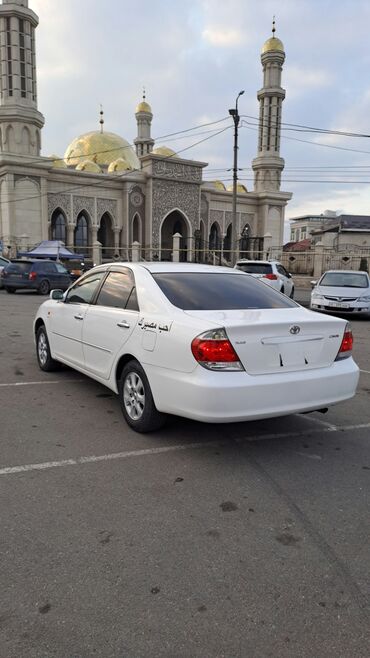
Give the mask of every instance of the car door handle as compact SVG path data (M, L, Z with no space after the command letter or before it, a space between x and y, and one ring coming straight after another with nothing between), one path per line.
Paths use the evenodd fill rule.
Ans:
M130 328L130 324L125 321L120 321L122 322L117 323L117 326L121 328L129 329Z
M76 315L73 317L77 320L82 321L84 318L84 316L80 314Z

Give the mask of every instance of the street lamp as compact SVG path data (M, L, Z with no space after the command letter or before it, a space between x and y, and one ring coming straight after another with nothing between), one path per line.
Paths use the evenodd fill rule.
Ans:
M238 129L240 118L238 111L238 103L239 97L245 93L243 89L239 93L236 99L235 108L229 109L229 113L232 117L234 122L234 153L233 176L233 187L232 210L232 225L235 231L236 229L236 207L237 199L238 169Z

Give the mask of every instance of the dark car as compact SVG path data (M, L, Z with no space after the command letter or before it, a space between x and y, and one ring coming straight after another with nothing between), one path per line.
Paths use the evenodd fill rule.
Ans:
M0 288L4 287L3 286L3 280L2 273L5 267L6 266L8 265L10 261L4 257L2 256L0 256Z
M71 284L71 278L67 270L64 266L57 262L49 260L21 259L14 259L4 268L3 275L3 283L5 290L9 293L15 293L16 290L29 289L37 290L39 294L46 295L53 289L59 289L66 290Z

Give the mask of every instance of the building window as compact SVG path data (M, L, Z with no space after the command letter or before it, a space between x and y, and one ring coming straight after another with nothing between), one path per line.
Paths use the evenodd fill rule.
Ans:
M260 123L259 144L259 151L262 151L263 145L264 124L264 99L262 99L260 103Z
M9 17L6 20L6 26L7 34L6 38L7 48L7 58L8 80L8 90L9 96L13 96L13 80L12 57L12 50L11 27L11 21Z
M25 43L25 29L24 20L19 19L19 47L20 69L21 95L22 98L26 98L26 66Z
M88 221L86 215L83 213L81 213L78 218L75 230L75 246L81 248L86 248L88 245Z
M35 46L35 31L34 27L31 27L31 52L32 74L32 97L34 102L38 101L37 100L36 74L36 58L35 51L36 53Z
M270 150L271 133L272 127L272 99L270 96L269 100L268 113L267 133L267 150Z
M56 210L53 214L51 222L51 236L52 240L58 240L64 243L66 242L66 220L64 214L60 210Z

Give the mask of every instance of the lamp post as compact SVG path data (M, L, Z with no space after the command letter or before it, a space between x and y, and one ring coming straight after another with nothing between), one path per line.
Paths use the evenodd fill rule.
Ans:
M243 89L239 93L236 99L235 108L229 109L229 113L232 117L234 122L234 152L233 175L233 187L232 210L232 225L233 229L236 229L236 211L237 195L238 173L238 129L240 118L238 111L238 103L239 97L245 93Z

